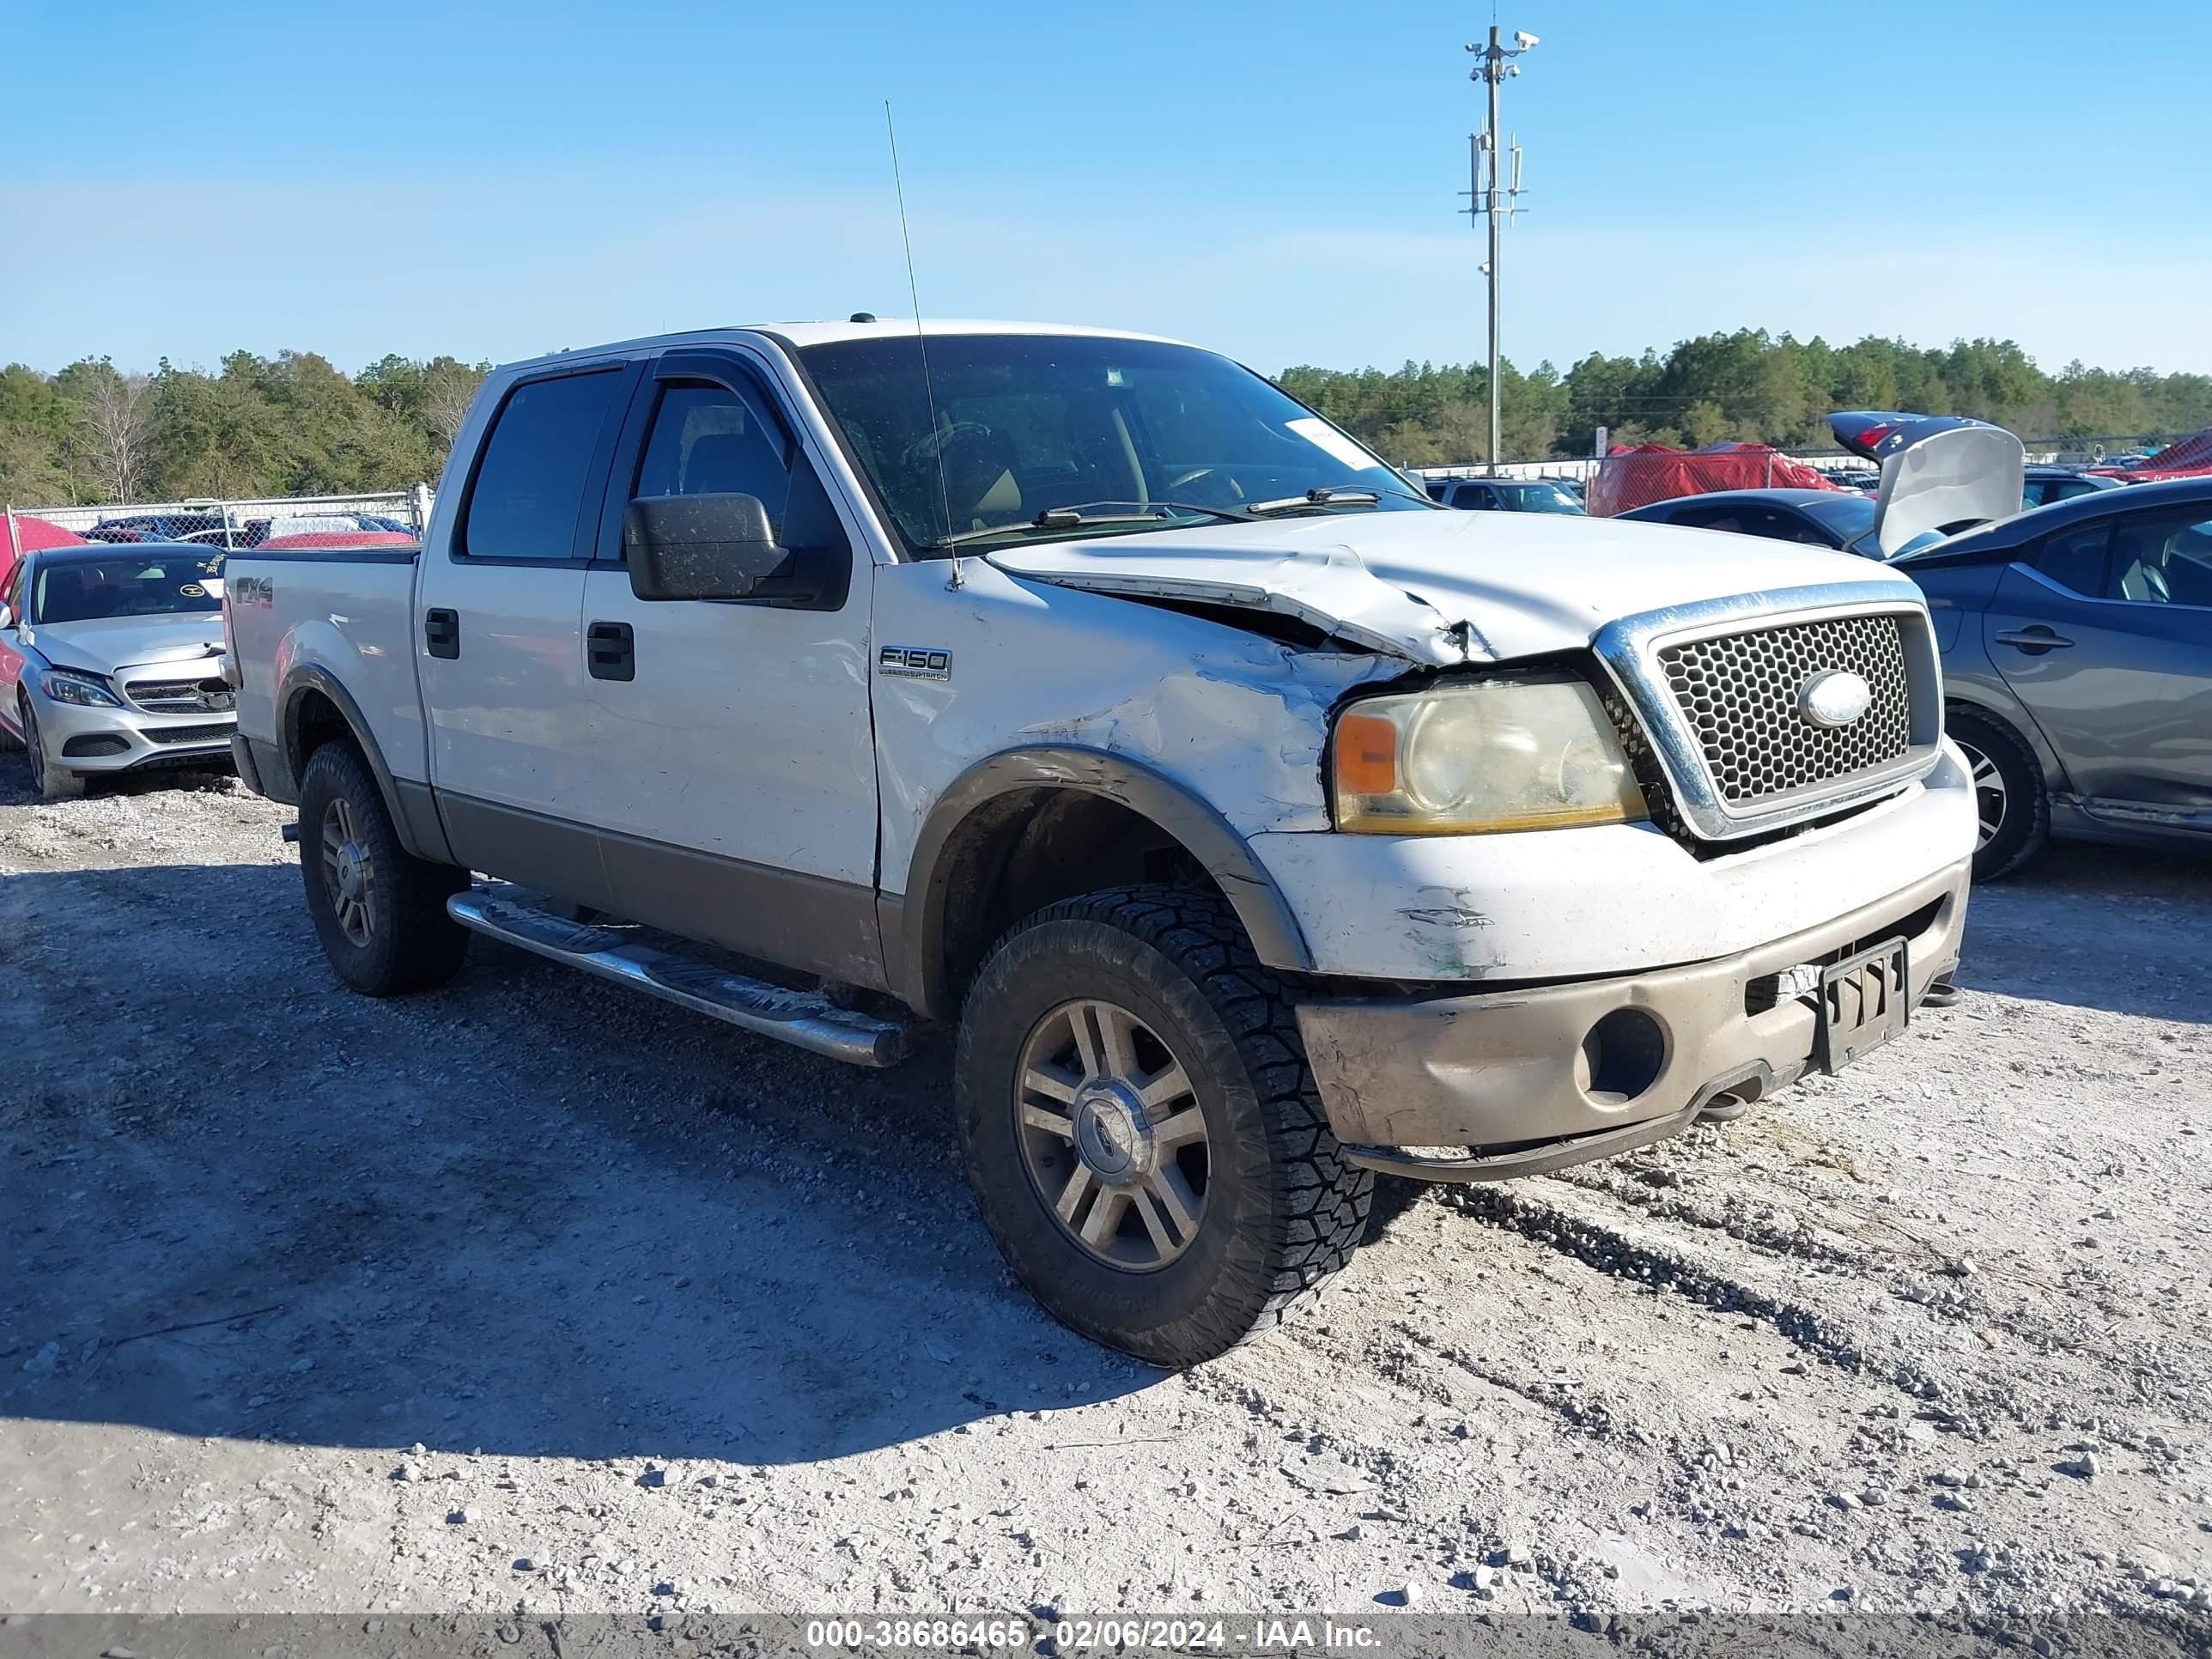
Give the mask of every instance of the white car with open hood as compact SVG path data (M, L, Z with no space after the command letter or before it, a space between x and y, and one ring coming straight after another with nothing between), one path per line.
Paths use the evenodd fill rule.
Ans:
M1204 350L1146 337L1026 325L876 322L711 331L567 353L495 373L459 436L422 548L232 555L226 608L244 777L298 806L306 901L333 968L372 995L427 988L454 973L471 930L821 1054L884 1066L927 1021L957 1024L955 1114L976 1199L1006 1259L1052 1312L1095 1339L1167 1364L1202 1360L1264 1327L1346 1263L1363 1232L1375 1172L1486 1181L1597 1158L1750 1107L1810 1070L1840 1067L1898 1030L1955 968L1976 830L1972 791L1941 728L1942 694L1927 610L1911 580L1852 556L1720 534L1668 536L1585 518L1453 513L1263 378Z

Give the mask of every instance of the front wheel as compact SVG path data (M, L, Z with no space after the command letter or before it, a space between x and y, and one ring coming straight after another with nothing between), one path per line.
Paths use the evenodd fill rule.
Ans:
M1978 827L1972 872L1975 880L1993 880L2017 870L2041 849L2050 836L2050 805L2042 769L2029 745L2002 721L1971 710L1954 708L1947 714L1946 731L1968 763L1976 798Z
M42 800L52 801L79 798L86 793L88 781L83 775L59 765L49 752L27 696L19 696L18 715L31 782Z
M1346 1163L1316 1093L1291 1009L1279 981L1258 962L1227 904L1213 896L1160 886L1109 890L1051 906L1019 924L984 962L963 1008L955 1080L963 1160L987 1225L1012 1268L1048 1312L1085 1336L1152 1362L1180 1367L1212 1358L1274 1323L1347 1263L1365 1228L1373 1177Z
M403 848L380 790L360 754L347 743L331 743L314 752L300 782L301 864L307 905L325 956L342 980L356 991L380 997L428 988L450 980L465 959L468 934L446 913L446 899L468 884L467 872L416 858Z

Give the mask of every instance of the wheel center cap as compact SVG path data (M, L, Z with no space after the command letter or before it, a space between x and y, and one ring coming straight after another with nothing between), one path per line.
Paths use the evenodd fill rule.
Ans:
M1090 1083L1078 1097L1073 1109L1074 1142L1079 1156L1099 1180L1110 1184L1130 1184L1149 1172L1153 1161L1154 1149L1150 1121L1133 1091L1115 1080Z
M340 896L350 902L360 897L363 884L362 872L362 854L359 843L349 842L339 848L337 864L337 885Z

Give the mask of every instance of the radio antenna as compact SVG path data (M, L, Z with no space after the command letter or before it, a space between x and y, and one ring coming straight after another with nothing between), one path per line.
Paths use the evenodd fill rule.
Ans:
M944 536L949 540L952 534L948 481L927 357L927 339L920 307L890 100L884 100L887 131L912 305L930 429L930 437L938 474ZM955 553L951 586L961 586L958 556Z

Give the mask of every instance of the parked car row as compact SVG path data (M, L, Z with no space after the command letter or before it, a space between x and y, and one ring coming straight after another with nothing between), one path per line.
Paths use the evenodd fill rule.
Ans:
M82 533L87 540L113 544L160 542L179 542L233 550L258 546L269 538L306 533L346 533L358 531L413 536L406 522L380 514L347 514L258 517L231 522L221 513L173 511L123 515L101 520Z

